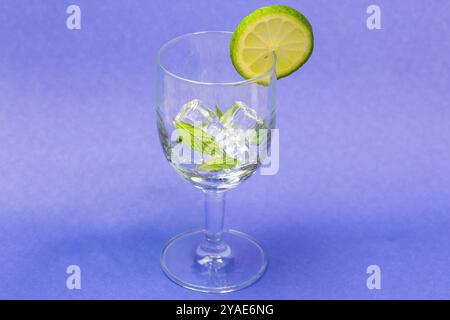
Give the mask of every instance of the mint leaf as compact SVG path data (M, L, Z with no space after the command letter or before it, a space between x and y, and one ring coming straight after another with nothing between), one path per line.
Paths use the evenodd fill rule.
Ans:
M218 156L224 155L225 151L219 146L214 137L205 131L186 122L174 120L174 125L178 130L181 138L181 142L189 146L193 150L200 152L202 154L208 154L213 156L217 155Z
M203 154L208 154L216 157L208 160L196 168L197 170L209 172L230 169L236 166L238 162L236 158L228 156L224 150L219 146L214 137L202 129L194 126L186 122L174 120L174 125L179 131L180 136L177 141L179 141L189 146L193 150L197 151Z
M208 172L217 171L228 169L230 169L236 166L238 162L236 158L232 158L227 156L217 158L213 158L204 162L199 166L195 169L198 171L204 171Z
M221 117L222 119L223 113L217 104L215 104L216 114L220 121Z
M220 118L220 122L223 126L226 122L227 124L233 117L233 116L237 109L239 109L239 105L235 103L233 103L228 109L225 113L224 112Z
M267 129L266 123L264 119L261 125L260 125L258 129L255 130L255 134L250 137L249 139L249 143L253 145L258 145L265 139L267 135L267 131L263 129Z
M176 139L175 143L176 141L177 144L182 143L183 139L181 135Z

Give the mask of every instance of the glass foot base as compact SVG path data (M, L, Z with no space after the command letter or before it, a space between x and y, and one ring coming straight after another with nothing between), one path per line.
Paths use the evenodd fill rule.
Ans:
M223 251L219 254L205 254L200 245L205 238L205 231L201 229L180 234L170 240L163 249L161 256L161 266L166 275L173 281L179 285L186 288L197 291L213 293L223 293L235 291L246 287L252 284L262 276L267 266L267 258L262 248L257 242L247 235L238 231L230 230L223 232L223 240L225 247Z

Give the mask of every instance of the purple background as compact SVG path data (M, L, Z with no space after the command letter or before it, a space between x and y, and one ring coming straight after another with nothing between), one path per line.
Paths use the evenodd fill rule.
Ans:
M153 106L156 50L166 41L183 33L205 30L233 30L243 16L270 1L171 1L79 0L75 1L1 0L0 5L0 298L193 298L197 299L234 298L450 298L450 215L450 63L450 2L446 0L425 1L383 0L315 0L283 1L303 11L314 27L317 47L310 61L299 72L279 82L278 121L281 137L280 172L274 176L256 176L228 194L226 225L247 232L260 241L269 254L270 264L265 276L251 288L224 296L190 292L170 282L159 268L159 254L164 242L176 233L202 225L202 193L183 181L166 162L157 138ZM67 5L74 3L82 8L82 30L73 32L65 28ZM82 290L67 291L65 268L72 263L82 267ZM369 31L366 27L366 7L374 3L382 6L382 30ZM382 268L382 291L366 289L366 266L376 264Z

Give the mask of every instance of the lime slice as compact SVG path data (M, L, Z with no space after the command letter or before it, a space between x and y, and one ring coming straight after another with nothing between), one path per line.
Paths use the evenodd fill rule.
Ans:
M258 9L243 19L234 32L230 47L230 53L232 62L236 69L246 79L257 77L269 69L273 63L274 56L272 52L276 53L277 62L276 69L276 74L278 79L288 76L299 68L308 60L312 53L314 44L312 28L306 17L296 10L288 6L282 5L273 5ZM268 81L264 79L263 84Z

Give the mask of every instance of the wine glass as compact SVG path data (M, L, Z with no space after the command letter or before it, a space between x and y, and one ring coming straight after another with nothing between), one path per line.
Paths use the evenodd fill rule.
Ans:
M237 186L255 173L268 151L271 139L270 129L274 129L276 112L275 73L276 57L274 53L261 59L267 70L253 79L243 79L232 65L229 52L232 32L208 31L183 35L168 42L158 51L158 68L156 110L159 136L166 158L179 174L204 193L205 201L205 228L179 234L167 242L161 253L161 267L169 278L183 287L198 291L223 293L237 290L252 284L262 276L267 266L267 258L261 246L249 236L241 232L223 229L226 191Z

